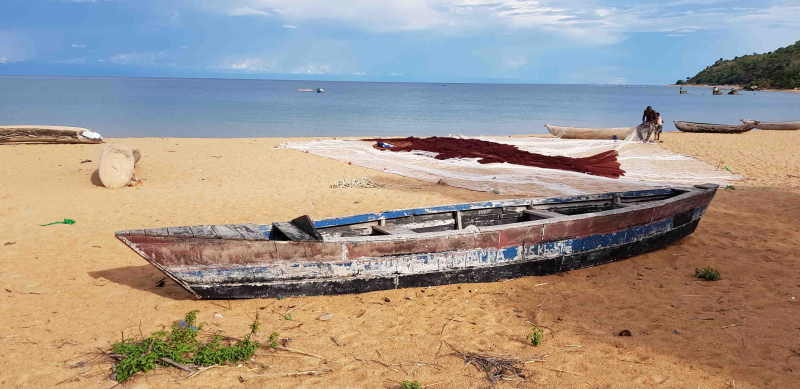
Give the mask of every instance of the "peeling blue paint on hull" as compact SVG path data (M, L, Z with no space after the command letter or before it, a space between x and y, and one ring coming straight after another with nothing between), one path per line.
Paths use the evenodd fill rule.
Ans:
M229 299L360 293L399 288L418 287L463 283L490 282L527 276L540 276L598 265L627 258L660 248L693 233L705 208L693 210L689 220L679 225L672 218L610 234L602 234L564 241L542 243L523 247L500 248L494 253L495 261L489 265L420 273L388 274L379 276L275 281L265 282L252 281L233 284L187 285L199 297L209 299ZM506 261L496 261L498 257L519 258L520 251L524 258ZM421 254L422 255L443 255L446 253ZM172 274L180 279L179 274Z

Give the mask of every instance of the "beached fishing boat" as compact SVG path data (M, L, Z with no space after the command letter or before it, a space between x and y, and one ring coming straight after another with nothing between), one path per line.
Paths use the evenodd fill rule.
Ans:
M774 122L764 122L756 121L745 119L740 120L745 124L755 124L755 129L766 130L800 130L800 121Z
M222 299L358 293L380 290L459 283L487 282L524 276L545 275L604 264L657 249L692 233L717 190L717 185L705 184L692 187L671 187L629 192L618 192L560 198L501 200L372 213L313 221L306 215L291 221L261 225L247 224L206 225L122 231L116 233L116 237L197 298Z
M674 121L675 127L679 130L684 132L705 133L714 133L737 134L749 131L755 128L757 122L748 123L744 123L740 125L730 125L718 124L698 123L692 122Z
M87 144L97 144L105 142L101 134L84 128L59 126L19 125L12 126L0 126L0 144L7 143L64 143Z
M566 139L613 139L616 135L616 139L623 140L634 131L635 127L600 128L586 128L559 126L554 126L545 124L545 126L552 135Z

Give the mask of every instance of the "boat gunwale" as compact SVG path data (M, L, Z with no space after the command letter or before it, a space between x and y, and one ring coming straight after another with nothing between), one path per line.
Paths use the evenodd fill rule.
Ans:
M443 237L454 237L520 228L533 227L539 225L544 226L561 222L622 214L639 210L658 207L671 203L682 201L705 193L707 189L674 186L669 188L686 191L669 198L648 202L628 204L623 208L616 208L608 210L574 215L565 215L561 217L528 221L497 225L478 227L474 229L469 229L437 231L407 234L375 235L352 237L323 237L323 241L318 243L353 243L390 242L396 240L419 240Z
M502 207L557 204L573 202L609 200L615 197L638 197L668 195L673 193L673 189L684 190L691 190L691 187L669 186L655 188L618 192L612 192L564 197L532 198L497 200L442 205L438 206L394 210L336 217L325 218L314 221L315 228L320 229L376 221L383 219L387 220L400 217L470 210L486 209ZM341 223L333 224L324 224L325 222L341 221Z
M717 126L738 127L746 126L749 125L745 123L741 124L721 124L707 123L695 122L683 121L675 120L672 122L677 123L684 123L693 124L706 125ZM759 122L757 121L751 121L754 122Z

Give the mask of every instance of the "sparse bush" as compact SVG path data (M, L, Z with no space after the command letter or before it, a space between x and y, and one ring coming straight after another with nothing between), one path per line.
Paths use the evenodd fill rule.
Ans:
M698 278L710 281L714 281L720 279L720 273L716 269L709 267L702 269L695 268L695 274L696 278Z

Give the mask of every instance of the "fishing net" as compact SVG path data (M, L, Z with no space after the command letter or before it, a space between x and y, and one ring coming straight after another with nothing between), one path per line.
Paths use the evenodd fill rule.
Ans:
M288 143L286 147L368 168L435 183L443 180L449 185L473 190L493 192L508 195L519 195L545 197L631 190L675 184L686 185L713 183L725 186L731 182L742 178L691 157L671 152L655 144L647 144L637 140L637 131L633 131L625 140L578 140L533 136L486 136L477 137L451 136L451 138L476 139L515 146L521 150L549 156L562 156L582 158L613 150L619 153L618 160L626 174L617 179L569 171L517 165L508 163L478 164L478 158L435 159L438 153L426 151L394 152L374 148L376 141L344 140L329 140Z

